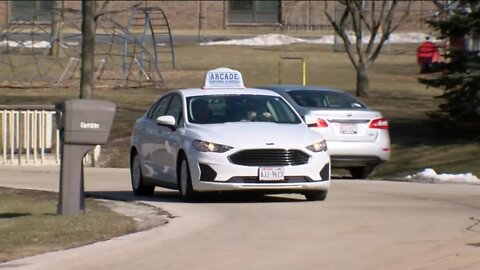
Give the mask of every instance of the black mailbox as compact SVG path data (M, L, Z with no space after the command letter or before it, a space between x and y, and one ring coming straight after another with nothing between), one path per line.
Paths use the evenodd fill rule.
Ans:
M56 105L57 123L58 128L61 134L62 149L60 175L60 195L57 213L64 215L74 215L83 213L84 209L83 158L88 151L92 150L95 146L107 143L108 138L115 114L116 105L109 101L86 99L71 99Z

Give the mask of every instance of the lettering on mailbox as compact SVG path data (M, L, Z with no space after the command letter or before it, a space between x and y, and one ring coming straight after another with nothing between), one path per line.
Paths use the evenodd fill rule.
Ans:
M89 128L90 129L98 129L100 128L100 124L99 123L91 122L83 122L83 120L80 124L80 128L85 129Z

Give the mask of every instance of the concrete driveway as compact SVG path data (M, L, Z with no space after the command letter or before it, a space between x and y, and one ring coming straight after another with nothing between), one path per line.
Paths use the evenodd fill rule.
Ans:
M135 199L162 208L174 216L168 224L149 230L78 248L49 253L0 264L0 269L204 269L212 270L239 269L403 269L480 269L480 185L433 184L375 181L334 180L326 202L307 202L301 195L283 195L256 197L243 196L221 197L194 204L181 203L176 192L157 188L154 197L135 198L131 195L128 169L115 169L86 168L85 189L92 194ZM1 167L0 186L58 191L58 167Z

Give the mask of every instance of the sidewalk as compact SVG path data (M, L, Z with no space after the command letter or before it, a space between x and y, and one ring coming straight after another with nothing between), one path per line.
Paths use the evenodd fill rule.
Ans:
M59 190L60 176L60 166L57 165L53 166L4 166L0 167L0 186L24 189L34 189L58 192ZM129 169L105 168L94 168L86 167L84 170L85 174L84 179L86 192L91 191L131 191Z

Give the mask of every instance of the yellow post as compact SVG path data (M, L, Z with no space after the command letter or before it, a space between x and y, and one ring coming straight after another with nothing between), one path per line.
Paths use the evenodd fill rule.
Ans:
M306 63L304 58L302 58L302 81L304 87L306 84Z

